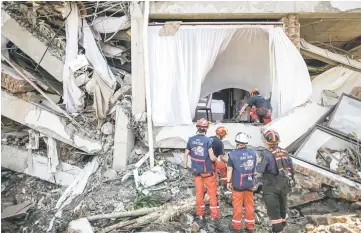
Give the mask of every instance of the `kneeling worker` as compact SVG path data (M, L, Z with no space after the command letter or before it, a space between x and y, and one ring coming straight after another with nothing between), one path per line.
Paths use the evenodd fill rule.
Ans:
M270 120L271 122L271 112L272 108L269 100L262 96L256 87L249 92L250 93L250 97L247 102L247 103L243 105L242 109L240 110L239 115L241 116L242 114L248 106L256 106L255 112L252 112L252 108L251 111L251 119L259 119L260 123L269 123ZM267 122L265 122L265 119L267 119Z
M216 165L216 169L219 170L220 175L224 190L228 189L227 188L227 167L225 159L224 160L225 154L224 145L222 141L224 137L228 134L228 130L223 126L219 126L216 130L216 136L209 137L214 140L213 141L212 147L214 154L217 158Z
M197 134L189 138L185 152L184 157L184 168L187 169L188 155L192 156L191 157L191 166L194 177L196 192L196 209L197 215L200 221L204 224L205 206L204 199L205 185L210 199L210 210L211 220L216 226L218 223L219 215L219 211L217 201L217 177L215 174L215 162L217 159L213 152L212 145L213 140L205 135L209 126L209 122L203 118L196 122Z
M291 158L289 156L287 151L279 147L280 138L277 132L270 130L264 134L264 136L268 149L262 152L259 158L261 160L257 166L257 173L263 174L262 175L263 198L266 206L267 212L272 224L272 232L277 233L282 233L286 222L287 195L291 190L292 187L295 183L292 162Z
M255 183L255 179L254 175L257 162L257 156L255 151L247 148L248 140L248 136L242 132L236 135L235 141L237 145L237 149L229 153L227 167L227 186L232 192L233 216L231 230L234 232L241 231L242 225L242 219L243 205L245 208L245 222L246 228L245 232L253 232L255 224L254 207L254 200L253 191Z

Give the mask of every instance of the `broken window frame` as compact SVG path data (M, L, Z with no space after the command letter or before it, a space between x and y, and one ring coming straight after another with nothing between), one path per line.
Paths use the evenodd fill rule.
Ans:
M330 116L330 118L327 124L327 127L332 129L345 136L350 137L351 133L348 134L341 131L337 129L331 127L330 125L333 119L337 112L342 100L345 96L354 100L361 102L361 100L358 98L354 96L345 93L341 93L343 94L339 97L338 103L335 105L335 109ZM357 143L357 139L361 141L361 135L356 135L359 137L356 137L356 141Z
M330 172L334 174L339 175L337 172L318 164L316 164L305 159L297 156L309 140L311 138L312 134L316 132L316 130L319 130L323 132L331 135L340 139L348 142L353 145L357 145L357 140L354 138L352 138L342 132L335 129L318 124L316 126L312 128L308 133L307 131L307 136L302 142L296 151L291 157L312 165L316 166L317 167ZM355 182L359 184L361 184L361 182L351 177L346 177L346 178Z

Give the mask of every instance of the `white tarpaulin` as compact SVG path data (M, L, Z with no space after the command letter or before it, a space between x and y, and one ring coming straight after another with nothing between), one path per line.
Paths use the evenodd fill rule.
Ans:
M340 96L344 93L348 94L351 93L352 89L357 86L361 86L361 72L354 71L344 67L335 67L319 75L314 79L312 81L313 92L312 96L312 100L325 105L333 105L337 103Z
M76 84L75 81L74 75L69 66L73 62L75 61L78 54L78 35L80 22L80 18L78 14L78 8L76 3L67 2L65 11L64 15L66 16L68 15L66 22L66 52L65 61L63 69L63 96L65 105L68 112L76 112L82 109L84 105L84 94Z
M199 98L204 97L211 93L227 88L235 88L248 89L258 87L263 95L268 96L272 95L272 103L274 111L274 116L278 116L299 105L305 103L312 93L312 87L306 64L297 50L281 29L270 26L232 25L213 25L187 26L181 25L174 36L158 36L162 26L149 26L149 59L152 108L152 118L155 126L169 126L191 124Z

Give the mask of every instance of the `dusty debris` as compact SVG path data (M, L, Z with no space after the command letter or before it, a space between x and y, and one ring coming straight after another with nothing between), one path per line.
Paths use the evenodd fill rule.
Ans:
M94 233L94 232L90 224L86 218L80 218L82 219L75 220L71 222L70 222L69 226L68 233Z
M15 205L10 206L3 209L1 213L1 219L16 218L20 217L24 217L27 213L27 212L33 205L33 203L29 201Z
M152 169L142 174L139 178L140 183L145 187L150 187L163 182L167 179L165 172L162 167L158 166L157 166Z

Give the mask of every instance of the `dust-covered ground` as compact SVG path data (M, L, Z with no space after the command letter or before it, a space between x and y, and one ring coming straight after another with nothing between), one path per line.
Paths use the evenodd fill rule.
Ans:
M91 177L83 194L79 196L63 210L62 216L56 219L50 232L66 232L70 221L87 216L159 206L165 203L176 202L194 196L195 192L192 175L184 171L161 156L158 156L156 162L157 166L162 166L166 172L167 180L155 186L138 191L136 190L133 177L129 175L130 170L121 172L111 179L104 176L107 169L101 168ZM2 232L20 232L25 233L46 232L50 222L56 212L55 206L65 188L50 183L36 178L6 170L2 170L2 208L26 201L31 201L35 204L28 212L28 216L17 219L10 219L2 220ZM197 225L192 221L183 220L190 216L195 216L194 211L180 215L167 224L161 225L149 225L137 231L146 231L189 232ZM219 201L221 218L219 230L206 225L198 227L199 232L230 232L228 227L231 222L233 209L230 200L230 196L223 195L220 187L219 194ZM257 193L255 197L256 211L256 228L254 232L267 233L269 224L264 205L261 199L261 194ZM307 223L298 210L290 210L289 215L289 225L284 232L301 232ZM106 219L91 222L95 232L99 232L103 228L128 219ZM140 168L140 174L150 167L146 164ZM109 164L106 160L102 166ZM125 232L121 230L112 232Z

